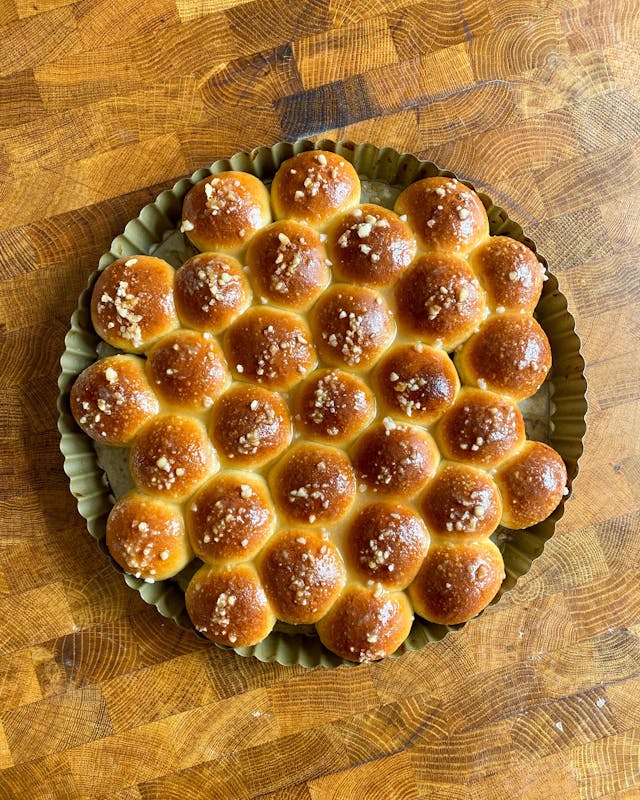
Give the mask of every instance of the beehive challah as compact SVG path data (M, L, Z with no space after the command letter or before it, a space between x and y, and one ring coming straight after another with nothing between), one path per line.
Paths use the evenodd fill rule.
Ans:
M123 570L149 582L170 579L196 558L203 562L189 580L184 603L196 630L218 644L245 648L264 640L278 622L315 627L321 642L332 652L350 661L371 661L393 653L407 638L415 613L436 624L457 625L478 614L496 596L505 575L502 555L490 537L500 524L517 530L544 520L560 502L568 479L563 461L548 445L527 440L518 401L535 393L550 371L551 351L545 333L533 316L545 273L533 251L506 236L489 236L489 220L479 195L450 176L425 178L410 183L398 196L393 210L362 199L359 177L348 159L330 151L308 150L283 161L269 188L255 176L233 170L198 180L184 198L180 230L200 252L175 269L159 258L140 255L116 260L99 275L90 305L95 330L104 341L126 353L98 360L79 376L71 391L71 409L79 427L97 442L130 448L130 469L136 488L116 500L107 525L107 546Z

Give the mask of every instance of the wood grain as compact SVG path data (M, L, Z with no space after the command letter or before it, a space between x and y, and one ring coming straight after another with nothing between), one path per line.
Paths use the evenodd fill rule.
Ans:
M0 8L0 495L0 797L15 800L192 800L205 797L274 800L467 800L631 800L640 796L640 376L637 353L640 336L640 24L636 4L625 0L502 0L415 1L289 0L124 0L6 0ZM548 259L577 320L588 370L590 415L579 479L554 536L527 576L481 619L422 651L374 665L323 672L263 663L213 648L167 621L126 586L85 530L63 472L56 425L57 375L70 315L100 255L140 208L184 174L238 150L298 137L323 135L387 145L438 161L488 192L533 236Z

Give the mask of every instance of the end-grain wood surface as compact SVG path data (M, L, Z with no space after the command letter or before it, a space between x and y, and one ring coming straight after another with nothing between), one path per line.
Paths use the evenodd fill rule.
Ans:
M3 0L0 4L0 548L0 799L194 800L200 798L311 800L433 800L538 798L627 800L640 797L640 109L640 10L633 0L252 0ZM590 417L579 479L554 537L526 577L499 604L463 630L424 650L378 664L328 671L265 664L208 646L164 619L126 586L87 533L63 472L55 421L58 365L71 312L99 256L139 209L182 175L242 148L321 135L385 144L437 161L487 191L536 239L570 301L588 365Z

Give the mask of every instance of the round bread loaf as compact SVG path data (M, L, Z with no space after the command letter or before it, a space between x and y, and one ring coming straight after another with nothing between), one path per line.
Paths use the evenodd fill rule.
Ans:
M500 312L521 311L533 313L541 294L544 277L544 268L535 255L527 246L507 236L493 236L480 243L469 255L469 262L482 284L486 292L488 305L492 310Z
M167 335L157 342L148 352L146 367L148 378L156 393L166 405L175 409L202 412L212 406L215 400L230 383L230 375L220 347L215 341L195 331L179 330Z
M371 421L375 412L375 400L370 390L361 379L340 370L318 370L300 385L295 395L293 403L295 426L307 437L337 444L349 441Z
M467 340L455 357L456 365L464 382L469 385L477 385L495 392L506 394L519 401L531 396L539 389L550 369L552 356L548 339L540 326L532 317L518 313L494 315L484 322L477 333Z
M177 271L175 277L175 301L178 314L184 326L217 334L222 331L249 305L252 296L250 286L240 263L233 257L217 253L200 253L188 259Z
M489 539L480 541L458 542L444 541L432 542L418 574L408 590L415 611L427 620L440 624L453 625L468 621L482 611L496 595L505 577L503 560L500 551Z
M292 447L279 461L268 476L271 490L278 511L291 523L326 523L341 519L353 501L356 491L355 476L350 461L342 451L325 445L302 442Z
M176 328L179 323L175 308L173 291L174 269L163 260L146 255L137 255L119 259L107 266L100 274L93 290L91 304L91 318L96 333L105 341L115 347L128 352L140 351L162 335Z
M107 545L121 568L145 580L189 580L185 604L196 629L218 644L247 648L265 639L278 619L287 625L315 625L320 640L331 652L351 661L371 661L395 652L408 635L414 612L434 623L454 626L476 615L496 596L505 574L500 552L488 538L500 523L513 528L532 526L552 513L566 490L566 469L558 454L546 445L527 441L517 401L534 393L549 371L551 355L546 337L533 316L545 272L532 251L507 237L490 237L483 201L463 183L448 177L421 178L399 194L395 212L362 200L357 172L343 156L313 149L292 157L279 168L271 187L272 223L268 189L255 176L231 171L210 176L196 184L185 197L181 229L200 252L174 271L166 262L145 255L114 261L98 278L92 298L92 317L99 335L115 347L142 354L109 356L81 373L71 393L71 409L82 430L101 443L130 447L130 469L136 489L118 500L108 519Z
M454 254L438 253L419 256L399 280L395 288L396 313L399 327L407 334L419 337L423 342L451 351L468 338L486 316L484 293L474 273L464 259Z
M194 552L203 561L222 565L245 560L254 556L274 531L276 522L275 514L268 489L263 479L249 473L228 471L217 474L196 492L189 503L185 515L187 528Z
M279 533L268 542L260 557L258 568L266 593L278 619L293 624L314 624L325 615L343 588L345 581L345 571L342 559L335 545L318 534L307 530L287 530Z
M311 327L320 357L331 366L348 368L359 371L367 369L373 364L390 344L395 334L395 325L392 314L382 296L373 290L341 284L336 284L325 291L312 310Z
M486 211L480 199L476 193L454 178L440 177L432 177L416 181L403 190L396 201L395 210L398 215L405 215L409 224L415 232L420 246L429 251L441 251L459 253L467 253L489 236L489 225Z
M499 468L494 477L502 496L503 510L501 524L508 528L515 529L527 528L540 522L548 517L557 507L566 491L567 475L565 464L555 450L543 443L528 440L517 455Z
M70 407L75 420L82 430L93 439L106 444L123 446L129 443L142 427L159 412L159 404L144 373L144 361L137 356L117 355L105 358L90 365L77 377L70 394Z
M179 501L186 498L208 477L218 469L218 460L203 424L192 417L167 414L158 416L147 424L138 435L132 445L130 455L130 471L136 485L152 495Z
M488 469L493 468L517 452L522 446L525 440L525 427L521 412L515 402L506 397L479 389L463 388L455 402L440 420L435 432L440 451L445 458L484 467Z
M375 204L363 204L340 216L331 226L327 236L327 248L335 276L342 281L376 287L389 286L409 266L416 252L416 241L411 229L393 212Z
M467 464L444 462L421 496L420 503L423 518L432 536L449 538L453 540L463 537L487 537L496 529L501 520L502 506L500 494L494 481L485 471Z
M411 606L405 593L401 592L385 592L380 584L374 589L351 584L347 586L330 610L316 625L320 639L327 648L341 657L351 661L364 662L378 660L396 651L406 638L411 628L413 617Z
M376 367L374 373L374 383L384 411L393 414L405 417L418 424L427 425L438 419L453 402L460 388L460 382L455 368L450 358L442 351L420 343L412 345L399 345L384 355Z
M236 255L242 252L253 234L271 221L270 199L268 190L260 180L254 176L244 172L228 171L207 177L195 184L184 198L181 230L199 251L221 251Z
M249 246L246 257L256 294L276 305L296 310L306 309L319 296L330 280L330 274L325 250L318 233L307 225L287 220L283 220L269 225L254 236Z
M228 329L224 339L224 348L228 363L237 378L281 390L291 388L313 369L316 363L316 353L312 338L306 325L301 318L292 313L265 307L252 307Z
M356 442L352 451L352 459L359 481L372 492L404 498L409 498L422 489L435 472L439 459L438 450L431 436L425 431L417 427L396 423L391 417L386 417L382 422L371 425Z
M363 581L373 581L380 584L386 589L404 589L410 584L419 570L428 548L429 536L422 519L409 508L401 504L384 501L368 504L361 509L350 524L346 534L344 545L345 558L351 571Z
M292 435L291 422L287 406L279 395L261 387L238 384L231 387L217 402L211 414L208 427L211 439L223 462L229 466L253 467L267 463L282 452L288 445Z
M106 531L106 540L109 551L117 563L127 572L148 582L165 580L174 576L192 560L193 554L185 529L183 518L180 508L163 500L151 498L136 491L131 491L117 500L108 517Z
M361 190L359 177L352 165L341 156L327 151L314 150L300 153L285 161L278 170L273 180L271 188L271 199L276 218L306 222L320 230L324 229L339 212L345 211L359 203Z
M272 630L276 620L255 568L246 562L238 565L222 567L205 564L194 575L187 588L185 598L187 611L197 631L218 644L239 647L254 645L263 640Z

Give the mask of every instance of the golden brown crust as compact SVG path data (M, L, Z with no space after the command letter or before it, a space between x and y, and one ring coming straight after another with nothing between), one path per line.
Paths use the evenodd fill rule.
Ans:
M435 431L436 439L443 457L453 460L465 462L489 469L496 466L517 452L525 441L525 430L522 415L515 402L506 397L478 389L463 388L454 404L442 417Z
M403 592L385 592L380 585L373 590L355 585L349 585L334 604L328 614L315 625L321 641L330 651L349 661L364 662L378 660L395 652L409 634L413 620L413 613L407 597Z
M432 177L417 181L409 185L399 196L394 207L397 214L406 216L409 223L415 232L420 246L426 250L449 251L463 254L470 251L489 235L489 225L486 211L480 199L476 193L454 178L440 177Z
M416 240L409 226L390 210L374 204L363 204L342 215L331 226L327 235L327 248L334 273L340 280L376 287L389 286L409 266L416 252Z
M288 445L292 436L291 422L287 406L280 396L261 387L245 385L233 385L215 404L208 425L210 437L223 462L231 466L241 467L258 466L266 463L282 452Z
M378 396L385 410L424 425L428 425L440 417L453 402L460 388L460 382L455 368L450 358L442 351L420 343L413 345L398 345L384 355L374 370L374 380Z
M105 444L122 446L128 444L146 422L153 418L159 411L159 403L144 374L144 361L136 356L118 355L105 358L90 365L77 377L70 394L71 411L78 425L90 437Z
M438 450L431 436L425 431L419 428L397 423L388 416L383 421L372 426L356 441L352 453L352 460L359 480L373 492L407 498L417 493L435 473L439 459Z
M194 574L187 588L185 598L187 611L196 630L209 639L219 644L235 647L252 646L263 640L273 629L275 618L255 568L247 564L240 564L230 567L218 567L206 564Z
M293 401L294 421L297 428L306 436L328 442L341 443L349 441L371 421L375 412L375 400L369 388L357 377L336 369L317 371L298 388Z
M271 535L275 527L275 514L266 484L263 479L246 472L227 472L218 473L192 497L187 507L185 517L187 528L194 552L205 562L222 564L245 560L253 557Z
M551 366L552 356L549 342L541 326L530 316L518 313L494 315L485 321L478 332L467 341L456 355L456 364L465 383L480 386L495 392L504 393L517 400L522 400L534 394L542 384Z
M386 589L403 589L413 580L419 569L428 549L429 537L423 521L408 507L393 502L376 502L367 505L361 509L351 523L346 535L344 549L347 565L361 580L378 582Z
M310 323L320 357L331 366L348 368L357 371L368 369L390 345L395 333L395 324L390 310L380 294L369 289L342 284L336 284L325 291L312 310Z
M130 470L136 484L150 494L178 501L187 497L218 468L217 459L203 425L194 418L168 414L156 417L145 426L134 441L130 454Z
M312 624L325 615L344 586L345 580L345 571L342 559L335 545L318 534L307 530L289 530L279 533L268 542L260 556L258 568L266 593L278 619L293 624Z
M176 272L174 293L177 312L183 324L197 330L218 333L222 331L248 306L251 299L251 290L241 265L236 259L224 254L204 252L196 255L187 260Z
M484 293L475 275L465 260L453 254L440 253L419 256L399 280L394 290L398 325L404 332L418 337L428 344L442 347L449 352L464 341L479 325L486 313Z
M492 310L533 312L539 300L544 280L544 268L530 249L523 244L505 236L493 236L481 243L469 256L469 263L479 278L487 294L487 303Z
M271 188L271 197L275 218L280 219L285 218L308 223L321 230L340 212L347 210L359 202L361 189L358 176L352 165L342 157L328 151L312 150L294 156L283 163L274 177Z
M185 233L194 246L201 251L221 251L236 254L242 251L253 234L271 221L269 192L257 177L244 172L228 171L212 175L196 183L184 198L181 230Z
M356 490L355 477L350 461L342 451L325 445L301 442L290 449L279 461L269 475L269 482L273 498L279 511L292 523L306 523L310 524L334 521L342 518L354 499Z
M269 225L254 236L248 248L245 260L249 268L256 294L277 305L296 310L306 309L319 295L329 282L330 276L326 253L317 232L307 225L288 220L282 220Z
M429 483L420 499L420 508L425 522L431 535L453 539L470 536L476 538L489 536L497 527L500 522L502 511L501 497L494 481L485 471L466 464L454 463L443 463L434 477Z
M563 496L567 482L567 473L565 465L558 453L546 444L529 440L516 456L498 469L495 474L495 479L502 496L503 505L502 526L513 529L521 529L529 527L547 518L559 504Z
M209 408L230 382L230 375L220 347L214 340L194 331L180 330L165 336L153 346L147 355L146 371L150 382L156 393L164 403L176 409L185 409L193 411L202 411Z
M97 334L105 341L115 347L128 352L140 351L162 335L175 329L179 323L174 304L173 288L174 270L166 261L149 256L137 255L116 260L101 272L93 290L91 304L91 319Z
M250 381L275 389L284 390L292 387L306 376L316 364L316 353L311 335L304 321L295 314L264 307L252 307L227 330L224 340L224 350L230 367L238 379Z
M473 541L464 543L433 542L418 574L408 590L416 613L434 623L452 625L465 622L480 613L496 595L504 578L504 564L499 550L489 539L477 542Z
M159 499L154 499L133 491L120 498L113 507L107 521L106 540L109 551L115 560L125 571L149 582L173 577L191 561L193 555L185 529L182 513L178 507Z

